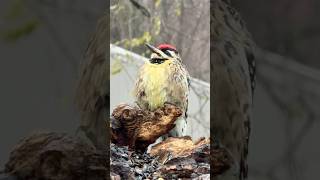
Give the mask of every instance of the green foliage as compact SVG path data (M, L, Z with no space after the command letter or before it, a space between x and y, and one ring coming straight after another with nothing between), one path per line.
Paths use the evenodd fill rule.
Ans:
M14 42L20 39L21 38L31 34L40 24L40 23L37 18L30 16L32 14L27 11L27 9L23 0L13 0L8 10L3 18L4 22L8 24L8 25L4 26L5 30L4 28L0 30L0 38L8 42ZM13 26L13 25L10 24L18 24L13 27L9 27L9 25Z
M130 39L132 40L128 39L126 39L122 42L124 42L124 46L127 48L132 48L144 45L145 43L149 43L150 42L152 38L149 32L144 32L142 36L140 37Z
M123 68L123 66L120 59L118 58L116 58L111 66L111 74L113 75L117 74L121 72Z
M159 16L157 16L153 19L154 23L154 35L158 35L160 33L161 29L161 21Z
M159 6L161 2L161 0L156 0L155 3L155 7L159 7Z
M181 6L182 6L181 2L177 2L176 5L175 10L174 11L177 16L181 16Z
M24 37L28 35L34 31L39 25L40 24L37 20L33 19L35 20L30 20L26 22L18 27L17 27L1 32L1 35L4 40L9 42L13 42L16 41L22 37Z

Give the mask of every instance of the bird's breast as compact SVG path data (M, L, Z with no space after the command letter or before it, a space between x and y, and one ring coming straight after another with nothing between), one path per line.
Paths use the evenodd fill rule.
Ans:
M146 98L148 102L149 106L150 109L153 110L159 107L163 106L163 105L167 100L167 93L168 87L170 83L169 81L170 69L170 63L168 62L164 62L164 63L157 65L151 64L147 64L145 69L143 77L144 80Z

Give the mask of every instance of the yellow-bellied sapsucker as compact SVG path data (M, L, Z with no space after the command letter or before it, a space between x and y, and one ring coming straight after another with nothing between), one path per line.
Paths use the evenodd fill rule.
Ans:
M156 48L152 46L147 44L147 45L152 52L150 59L143 65L139 71L134 90L134 95L136 99L137 104L143 109L154 111L157 108L162 107L165 103L169 103L175 105L180 108L183 112L184 116L178 119L175 123L176 125L174 129L169 132L169 136L184 136L186 129L186 116L188 104L189 84L189 77L188 72L182 62L178 52L174 46L167 44L161 44Z

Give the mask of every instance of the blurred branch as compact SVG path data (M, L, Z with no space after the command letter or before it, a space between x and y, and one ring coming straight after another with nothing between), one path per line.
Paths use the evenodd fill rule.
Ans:
M261 62L262 63L266 63L268 64L284 70L290 71L296 73L296 74L304 77L317 82L318 83L320 83L320 70L307 66L297 62L297 61L280 55L266 50L261 49L257 49L257 54L258 58Z
M143 6L136 1L134 0L130 0L130 1L132 4L134 6L145 16L149 18L151 17L150 13L147 9L147 8Z

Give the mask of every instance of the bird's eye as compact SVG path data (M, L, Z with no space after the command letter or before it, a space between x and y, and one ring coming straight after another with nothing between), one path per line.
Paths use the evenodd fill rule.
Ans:
M163 52L170 57L172 57L171 52L170 54L169 50L164 50Z

